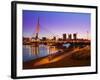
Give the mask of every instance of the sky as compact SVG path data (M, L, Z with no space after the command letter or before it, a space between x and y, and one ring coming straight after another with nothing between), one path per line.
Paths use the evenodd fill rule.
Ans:
M52 38L54 36L58 37L62 37L62 34L67 33L65 34L69 34L72 33L70 34L76 33L78 34L78 38L84 38L86 39L87 37L90 38L91 20L91 14L89 13L80 13L76 12L78 13L72 12L57 12L45 11L41 11L27 10L23 10L23 36L26 37L30 37L35 36L36 31L36 27L38 23L38 18L39 20L40 27L39 34L39 38L45 37Z

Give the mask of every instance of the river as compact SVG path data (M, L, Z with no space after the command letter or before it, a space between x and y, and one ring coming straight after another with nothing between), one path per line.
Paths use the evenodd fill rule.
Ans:
M36 47L37 46L27 45L23 45L23 60L24 62L36 59L42 57L52 54L54 54L58 52L60 50L58 49L54 46L50 46L42 44L40 45ZM67 44L62 45L68 47L71 45Z

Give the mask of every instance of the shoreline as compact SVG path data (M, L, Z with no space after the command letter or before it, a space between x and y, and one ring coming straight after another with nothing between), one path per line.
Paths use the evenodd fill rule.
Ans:
M90 51L90 46L82 48L78 49L80 48L76 48L72 51L66 52L64 52L60 54L55 54L44 57L34 60L33 60L26 62L23 63L23 69L32 69L47 68L53 68L68 67L75 67L86 66L90 66L91 65L90 56L91 56L90 53L91 49Z

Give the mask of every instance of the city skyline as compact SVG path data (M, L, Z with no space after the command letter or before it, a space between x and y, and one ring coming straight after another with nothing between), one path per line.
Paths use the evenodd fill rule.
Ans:
M64 12L55 12L39 11L23 10L23 37L33 37L33 34L35 34L36 27L38 22L38 17L39 19L40 29L39 34L39 38L45 37L52 38L54 36L59 36L59 38L62 38L62 34L64 33L68 34L72 33L70 34L76 33L78 34L78 38L85 38L86 40L87 36L87 32L88 33L88 37L90 40L90 25L91 27L90 22L90 13L80 13Z

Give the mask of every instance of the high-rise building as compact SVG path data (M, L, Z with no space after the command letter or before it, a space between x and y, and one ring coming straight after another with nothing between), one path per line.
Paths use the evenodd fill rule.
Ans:
M77 34L75 32L73 35L73 39L77 39Z
M72 34L68 34L68 39L72 39Z
M63 40L66 40L66 34L63 34Z

